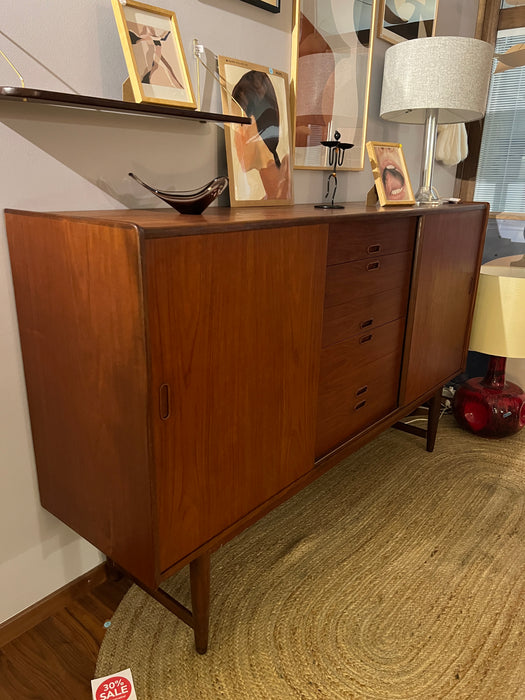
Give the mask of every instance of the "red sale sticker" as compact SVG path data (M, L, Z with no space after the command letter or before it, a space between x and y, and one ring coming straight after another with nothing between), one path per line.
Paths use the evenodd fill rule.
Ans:
M91 681L93 697L93 700L138 700L135 692L130 668L115 674L101 678L95 679Z

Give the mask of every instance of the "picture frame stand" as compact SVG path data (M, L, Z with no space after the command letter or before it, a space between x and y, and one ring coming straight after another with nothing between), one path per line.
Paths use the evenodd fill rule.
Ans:
M368 192L366 198L366 205L369 206L380 206L379 203L379 199L376 187L373 185L371 189Z
M130 78L128 77L124 82L122 86L122 97L123 101L136 103Z

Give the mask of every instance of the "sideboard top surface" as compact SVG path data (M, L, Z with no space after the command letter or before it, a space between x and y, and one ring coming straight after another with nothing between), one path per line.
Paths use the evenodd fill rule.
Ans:
M439 207L426 207L406 206L381 208L372 206L366 206L360 202L344 203L344 208L331 210L316 209L313 204L302 204L290 206L244 207L235 208L225 207L210 207L201 215L181 215L171 208L102 210L39 212L6 209L6 214L73 219L93 223L109 225L137 227L142 235L147 238L154 238L177 235L187 235L256 229L339 222L356 218L368 217L376 219L384 217L388 218L439 214L449 210L459 211L465 209L484 209L487 205L483 203L444 204Z

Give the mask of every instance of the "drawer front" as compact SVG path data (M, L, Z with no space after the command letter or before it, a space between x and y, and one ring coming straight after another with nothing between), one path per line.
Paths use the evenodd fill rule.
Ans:
M345 303L350 301L396 288L407 288L409 283L411 271L412 251L405 252L331 266L327 268L325 299L325 308Z
M414 242L417 223L417 217L409 217L370 222L370 220L358 219L345 223L334 223L330 225L328 240L328 253L327 264L331 265L363 259L373 258L383 255L412 250Z
M408 283L402 288L398 288L370 296L357 299L325 309L323 323L323 336L322 345L325 347L348 339L355 335L365 333L406 315L408 299Z
M388 355L401 350L403 343L405 324L405 319L401 318L382 327L363 333L343 342L322 349L321 356L319 387L319 394L337 392L342 385L358 383L362 368Z
M316 458L320 457L355 435L361 430L385 416L398 406L398 392L401 361L401 349L366 365L358 370L339 377L337 382L328 382L319 390L316 444Z

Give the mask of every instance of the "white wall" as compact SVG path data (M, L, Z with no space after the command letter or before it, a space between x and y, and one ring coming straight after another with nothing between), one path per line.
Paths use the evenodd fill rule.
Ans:
M221 126L149 117L132 116L11 103L0 105L0 207L36 210L94 209L157 206L159 201L141 191L126 175L131 170L167 189L188 189L226 171ZM2 217L0 236L0 533L0 621L5 620L101 562L100 553L40 507L36 479L5 230ZM0 47L16 65L29 87L121 99L121 84L127 76L110 0L21 0L17 3L2 3L0 22ZM282 12L277 16L237 0L165 0L160 6L175 10L195 87L191 40L198 38L208 52L235 57L289 71L292 0L282 0ZM388 44L376 39L371 91L368 139L402 142L413 184L417 185L422 144L422 128L388 124L378 117L383 57ZM477 9L477 0L441 0L438 33L473 35ZM317 202L325 192L326 172L295 171L295 202ZM363 200L373 181L366 163L364 171L340 174L339 200ZM436 183L441 194L452 194L455 169L436 166ZM211 78L205 80L203 109L221 112L218 91ZM0 85L19 85L16 76L0 57Z

